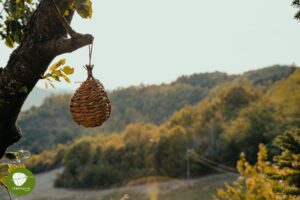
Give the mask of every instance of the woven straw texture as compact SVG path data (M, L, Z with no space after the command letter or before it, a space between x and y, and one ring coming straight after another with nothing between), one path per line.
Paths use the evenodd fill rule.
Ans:
M95 127L100 126L110 117L111 111L111 106L110 101L104 88L104 87L99 80L92 78L82 83L80 87L79 87L74 95L71 100L70 110L73 118L76 123L85 127Z

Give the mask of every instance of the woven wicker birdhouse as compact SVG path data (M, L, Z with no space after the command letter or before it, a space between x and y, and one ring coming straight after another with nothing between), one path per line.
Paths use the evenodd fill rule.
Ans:
M92 73L93 65L85 65L88 72L88 76L87 80L83 82L74 95L71 100L70 110L73 118L76 123L85 127L95 127L100 126L110 117L111 111L111 106L110 101L104 88L101 82L93 77Z

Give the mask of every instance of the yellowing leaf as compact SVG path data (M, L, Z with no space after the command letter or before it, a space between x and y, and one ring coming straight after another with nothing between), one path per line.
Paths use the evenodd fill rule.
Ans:
M25 168L25 165L21 164L17 164L19 165L8 165L10 166L8 172L9 170L9 173L18 168Z
M8 175L9 165L7 164L1 164L0 167L0 177L3 177Z
M64 77L65 81L69 83L71 82L69 78L68 77Z
M61 71L55 70L53 70L52 73L58 76L62 76L62 75Z
M71 82L69 78L70 77L68 77L65 75L62 76L66 82L70 83Z
M50 69L51 71L55 70L62 65L64 65L66 61L66 59L61 59L61 60L51 66Z
M69 16L69 10L68 9L64 11L66 12L63 13L64 16Z
M74 68L69 67L71 66L67 66L62 69L62 70L65 74L70 75L74 73Z
M41 76L42 79L48 79L46 78L51 77L51 74L49 73L46 74Z
M7 181L6 177L1 177L0 175L0 185L2 185L6 187L7 187Z

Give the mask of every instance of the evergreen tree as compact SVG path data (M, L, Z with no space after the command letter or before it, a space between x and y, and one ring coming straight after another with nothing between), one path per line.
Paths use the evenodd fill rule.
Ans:
M274 157L275 164L279 169L274 172L271 176L272 179L278 180L282 183L279 187L275 188L276 191L282 193L286 195L292 195L300 197L300 129L295 129L291 131L288 131L282 135L277 137L274 142L275 145L283 151L280 155Z

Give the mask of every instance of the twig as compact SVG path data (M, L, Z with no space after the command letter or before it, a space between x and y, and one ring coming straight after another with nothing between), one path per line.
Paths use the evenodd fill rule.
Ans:
M8 186L4 186L8 194L10 200L12 200L11 194L10 193L7 187Z
M54 8L56 15L57 13L58 18L62 24L65 30L72 38L76 38L82 36L82 34L78 33L72 29L72 28L68 22L65 18L61 13L58 7L54 1L55 0L50 0L50 1L52 4Z

